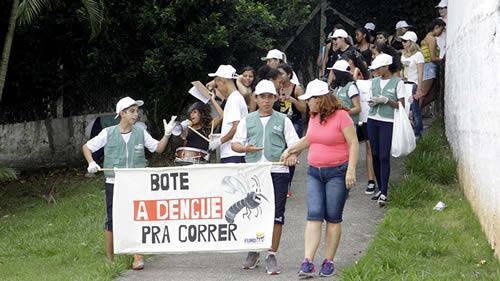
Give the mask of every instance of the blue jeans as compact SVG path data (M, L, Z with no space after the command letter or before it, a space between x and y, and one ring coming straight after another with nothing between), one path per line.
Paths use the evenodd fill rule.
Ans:
M308 167L307 190L307 210L308 208L307 220L314 221L321 221L325 220L330 223L338 223L342 222L342 216L344 207L347 197L347 191L345 182L345 178L347 169L347 162L338 166L318 168L311 166Z
M411 105L410 109L413 114L414 124L415 122L415 127L414 131L416 136L421 136L423 129L423 125L422 116L418 100L414 100ZM417 89L417 85L413 83L412 95L415 95Z
M368 118L367 127L370 144L372 153L374 170L379 188L382 193L387 197L387 192L390 173L390 162L392 141L393 123L380 121Z

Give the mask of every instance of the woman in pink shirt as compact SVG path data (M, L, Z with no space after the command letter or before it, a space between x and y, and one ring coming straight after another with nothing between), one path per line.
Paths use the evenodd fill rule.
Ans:
M289 161L288 157L299 153L309 147L308 159L307 200L308 212L305 233L305 257L298 276L312 276L315 271L313 260L321 239L322 223L326 220L325 256L320 271L319 276L330 276L336 273L333 261L340 239L343 208L347 197L347 189L354 186L359 147L354 125L347 111L343 110L339 102L329 90L327 83L316 79L308 84L305 94L298 98L307 101L311 114L307 134L295 145L284 151L282 158L285 163Z

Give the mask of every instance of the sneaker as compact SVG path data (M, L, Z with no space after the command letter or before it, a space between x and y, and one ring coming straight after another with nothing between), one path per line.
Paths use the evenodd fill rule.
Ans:
M288 190L287 197L288 198L289 198L293 196L294 195L293 192L289 191Z
M266 259L265 258L266 268L267 274L272 275L276 275L281 273L281 270L277 263L277 261L276 256L271 254L272 255L268 255Z
M307 259L304 259L303 264L302 262L300 270L298 274L301 277L313 277L313 276L315 273L315 268L314 264Z
M387 196L386 196L383 194L381 194L377 201L377 202L381 207L385 206L388 200Z
M134 260L132 265L132 269L135 270L140 270L144 269L144 260L142 255L134 255Z
M375 193L375 189L376 189L375 183L369 183L365 191L365 194L373 194Z
M372 198L371 196L371 200L378 200L381 195L382 195L381 191L378 191Z
M248 252L248 253L247 257L242 266L243 269L254 269L259 264L260 260L260 254L257 252Z
M320 272L319 271L319 276L324 277L328 277L333 275L336 273L336 269L334 265L333 261L325 259L322 264Z

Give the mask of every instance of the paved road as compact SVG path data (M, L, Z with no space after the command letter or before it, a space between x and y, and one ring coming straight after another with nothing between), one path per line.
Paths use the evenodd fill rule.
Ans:
M295 195L287 201L286 218L286 223L284 227L281 244L277 257L282 269L282 274L274 276L267 276L263 264L253 270L241 270L241 265L247 253L215 254L181 254L156 256L146 262L145 269L141 271L128 271L117 280L124 281L149 280L194 280L198 281L207 280L261 280L265 278L271 280L298 280L297 274L304 254L303 242L306 212L306 197L305 193L306 173L306 153L302 153L301 165L297 167L292 188ZM351 191L344 211L343 234L335 262L340 271L344 267L353 263L363 254L374 235L378 223L383 217L383 209L370 200L370 196L364 194L367 180L364 156L364 145L360 145L361 154L357 172L358 186ZM402 172L402 161L393 161L391 180L397 178ZM322 260L322 246L321 244L315 261L317 268Z

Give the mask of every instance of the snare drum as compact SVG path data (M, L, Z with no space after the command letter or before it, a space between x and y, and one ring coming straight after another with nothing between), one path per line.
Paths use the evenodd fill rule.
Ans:
M175 162L181 164L200 164L207 163L209 160L209 154L207 151L200 149L189 147L180 147L176 149L175 156Z

